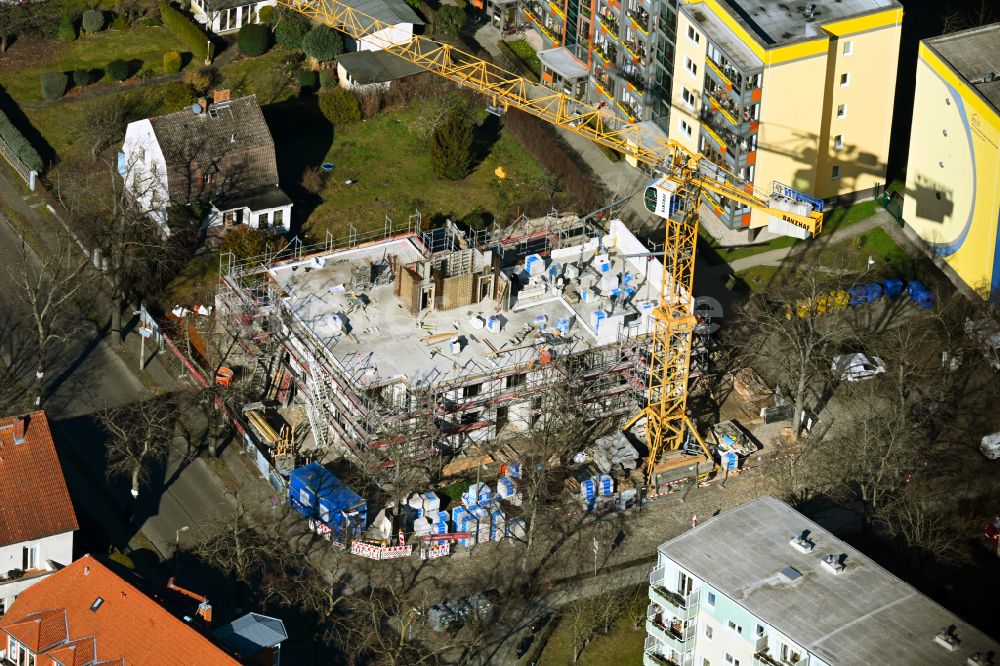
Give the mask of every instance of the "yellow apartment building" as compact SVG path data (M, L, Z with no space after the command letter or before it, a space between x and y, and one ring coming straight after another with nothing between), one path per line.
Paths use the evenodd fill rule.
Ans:
M922 41L919 47L914 106L903 213L906 223L945 264L947 272L984 297L1000 299L1000 147L1000 27L999 23Z
M816 0L804 3L787 0L681 0L678 18L669 136L750 182L758 193L767 194L775 188L826 204L868 196L873 186L884 183L891 127L903 9L897 0ZM715 211L729 228L758 230L768 225L767 216L716 197Z

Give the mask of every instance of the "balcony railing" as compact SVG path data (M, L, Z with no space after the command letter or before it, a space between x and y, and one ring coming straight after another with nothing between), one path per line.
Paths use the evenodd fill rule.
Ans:
M637 40L628 41L624 39L620 41L628 53L642 65L645 66L646 62L646 56L647 52L645 43Z
M663 666L679 666L678 663L660 653L653 651L646 651L646 655L656 664Z
M618 54L617 50L613 44L595 42L593 48L594 51L605 64L610 65L616 63Z
M630 90L644 96L645 91L646 80L642 77L634 70L624 69L621 74L622 78L628 83Z
M784 666L780 661L771 656L767 649L754 653L754 666Z

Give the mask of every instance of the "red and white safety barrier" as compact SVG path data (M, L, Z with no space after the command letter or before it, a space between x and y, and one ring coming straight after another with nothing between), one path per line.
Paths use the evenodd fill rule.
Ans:
M422 560L434 559L446 556L450 554L451 542L445 542L438 545L427 548L421 548L420 555Z
M411 556L413 548L412 545L389 547L367 543L362 541L352 541L350 552L355 555L375 560L385 560Z
M407 546L382 547L381 560L393 559L411 556L413 547L412 545L405 545Z

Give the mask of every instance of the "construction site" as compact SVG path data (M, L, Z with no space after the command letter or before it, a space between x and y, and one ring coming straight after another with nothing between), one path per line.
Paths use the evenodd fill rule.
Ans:
M543 411L543 394L555 384L567 388L595 421L619 421L642 408L647 391L651 319L664 279L661 261L617 219L604 226L573 215L553 215L533 220L523 218L507 227L472 233L448 223L442 228L422 232L417 216L402 233L387 233L381 239L339 247L291 248L275 256L236 261L232 256L224 258L217 301L219 323L244 342L244 367L261 380L268 395L293 424L295 434L275 443L275 465L284 471L308 459L324 463L344 457L366 468L390 467L407 459L439 455L444 461L474 452L477 444L502 440L505 433L529 431ZM304 413L309 427L294 422L294 415Z

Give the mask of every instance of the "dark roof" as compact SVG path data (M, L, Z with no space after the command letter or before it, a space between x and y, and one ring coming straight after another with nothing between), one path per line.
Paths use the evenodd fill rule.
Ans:
M422 68L386 51L360 51L341 55L338 59L338 65L343 67L354 82L361 84L384 83L422 72Z
M409 23L415 25L424 25L424 23L413 10L402 0L343 0L344 4L367 16L391 25L395 25L403 23Z
M0 418L0 524L0 546L33 540L78 529L78 524L56 452L50 429L44 412L39 411L21 416Z
M251 612L227 624L220 626L213 631L213 635L218 642L229 648L236 654L242 657L250 657L265 649L277 645L288 638L283 622L279 619Z
M1000 22L926 40L925 44L933 49L985 99L1000 112Z
M285 192L275 185L269 185L255 189L221 197L215 203L215 207L220 211L225 211L244 208L248 208L252 211L258 211L283 207L291 205L292 201Z
M255 189L267 185L278 185L278 173L273 141L255 94L250 96L210 105L208 110L197 114L189 109L149 119L166 161L170 201L182 203L210 199L216 196ZM203 186L203 175L211 174L210 182Z

